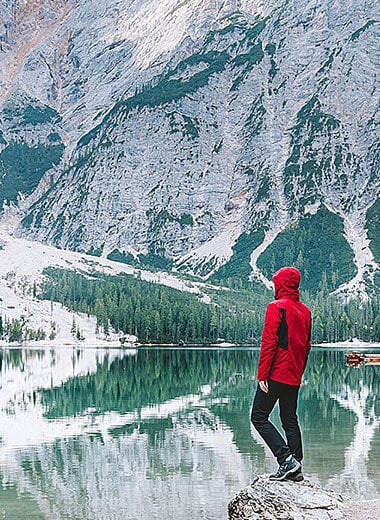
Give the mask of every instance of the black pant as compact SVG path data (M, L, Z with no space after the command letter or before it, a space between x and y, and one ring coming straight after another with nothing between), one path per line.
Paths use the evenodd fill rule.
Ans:
M299 387L270 380L268 381L269 393L264 393L258 385L254 401L251 416L251 420L254 426L269 447L281 465L289 454L293 454L298 461L301 461L303 457L301 433L296 412ZM268 419L278 399L279 400L280 414L282 425L286 435L287 443L283 438L273 424Z

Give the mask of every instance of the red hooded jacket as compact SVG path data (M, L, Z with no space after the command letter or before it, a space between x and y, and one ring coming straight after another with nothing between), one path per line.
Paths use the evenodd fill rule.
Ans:
M283 267L272 276L275 288L275 300L268 305L263 329L257 379L262 380L270 379L290 385L299 386L304 371L311 346L311 314L309 308L300 301L299 289L300 279L300 272L292 267Z

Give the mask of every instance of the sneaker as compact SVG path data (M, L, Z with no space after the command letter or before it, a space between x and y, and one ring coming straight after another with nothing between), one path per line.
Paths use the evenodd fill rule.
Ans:
M285 461L280 465L276 473L269 476L269 480L276 481L281 481L287 478L291 474L295 473L301 468L301 464L292 456L294 455L289 455Z
M304 480L304 477L302 471L302 467L300 467L296 472L292 473L289 474L286 478L286 480L290 480L294 482L300 482Z

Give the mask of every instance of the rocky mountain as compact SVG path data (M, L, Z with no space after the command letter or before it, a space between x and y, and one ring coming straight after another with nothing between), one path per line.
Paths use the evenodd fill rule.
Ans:
M63 247L134 263L151 264L221 281L257 279L267 285L272 270L292 262L303 271L305 287L313 292L324 283L332 290L364 291L379 283L380 242L378 230L380 208L378 61L378 7L376 1L304 0L118 0L96 1L0 0L0 32L0 194L5 204L18 203L24 215L16 234Z

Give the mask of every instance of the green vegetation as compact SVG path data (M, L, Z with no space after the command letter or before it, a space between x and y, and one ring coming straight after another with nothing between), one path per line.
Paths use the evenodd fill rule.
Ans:
M80 224L74 231L69 234L67 241L67 248L74 250L78 250L83 242L83 237L85 233L85 224ZM66 220L64 216L62 216L62 226L59 227L58 234L59 238L57 238L57 231L54 236L54 240L57 241L58 245L63 233L65 229ZM80 213L78 212L71 216L72 220L75 221L77 215ZM67 226L66 229L67 232Z
M317 72L317 74L321 74L324 72L329 71L333 62L335 54L335 51L333 51L329 56L325 63L322 66Z
M23 124L29 124L34 125L48 123L56 123L61 121L61 117L55 110L50 107L46 106L37 106L27 105L23 114Z
M195 295L144 281L125 275L114 277L93 274L90 279L70 271L49 268L44 271L47 278L42 288L41 297L47 299L58 301L74 310L96 315L98 326L107 334L111 325L115 331L121 331L126 334L137 334L142 342L187 342L194 343L213 342L220 338L236 342L255 342L259 339L254 334L257 329L257 323L264 317L249 309L240 309L233 297L219 301L218 306L203 304ZM254 300L259 301L264 298L256 295Z
M276 44L272 43L268 43L265 48L265 51L272 57L274 56L276 49Z
M105 246L101 246L97 248L92 247L85 253L92 256L100 257L103 251L103 247Z
M58 245L62 237L64 229L65 223L65 218L62 212L56 218L55 222L54 223L54 242L57 246ZM42 208L36 216L42 219L44 212ZM36 227L40 225L41 221L36 218L35 223Z
M49 208L49 198L57 184L53 182L52 176L50 176L50 186L36 202L30 206L28 214L21 220L21 225L27 229L31 227L33 220L36 227L40 227L43 217L45 213L44 208L45 202Z
M59 134L57 132L53 132L49 134L48 134L47 138L49 142L54 143L59 143L61 142L61 138Z
M224 16L219 20L224 21L228 21L235 26L245 28L247 25L247 19L245 14L241 11L237 10L229 13Z
M262 43L260 42L252 46L249 52L243 54L239 54L232 60L232 64L236 67L241 67L239 66L247 65L251 67L256 64L260 63L264 56L264 53L262 49Z
M181 122L177 120L174 114L170 112L169 118L171 130L170 133L174 133L180 131L182 132L184 136L189 136L191 139L195 139L199 137L199 121L195 118L193 119L180 113L176 112L176 116L181 118L182 120Z
M251 107L246 120L246 127L248 127L251 136L258 135L263 125L264 119L265 113L266 115L266 110L263 104L263 93L261 93L252 103Z
M249 23L245 15L240 11L235 11L227 15L220 19L220 22L228 22L225 26L219 29L216 29L209 31L204 42L205 46L213 42L218 38L225 36L226 34L233 33L236 31L243 31L247 39L247 27L249 27ZM248 34L248 38L254 38L255 31L258 35L264 27L263 23L258 16L257 21L253 26L252 30Z
M0 200L16 201L19 192L29 194L35 189L44 173L52 167L60 162L64 149L64 145L62 144L47 146L40 144L34 147L30 147L26 144L22 143L10 143L0 154Z
M104 118L101 123L80 139L79 146L87 146L92 140L100 137L100 144L106 146L109 140L103 130L104 126L111 124L114 119L122 113L125 118L132 110L147 107L155 107L175 102L207 85L212 75L223 72L230 61L236 67L245 66L247 71L261 61L264 56L262 42L257 40L258 36L265 27L266 21L258 18L250 28L246 29L245 21L240 23L235 20L238 13L234 13L232 22L222 29L210 31L204 42L204 49L218 36L222 36L239 28L243 28L245 36L243 41L244 51L231 60L230 52L226 50L210 50L194 54L183 60L173 69L164 73L153 83L145 85L132 96L116 103L112 109ZM179 79L173 79L173 77L180 75L187 69L202 64L206 67L185 80ZM185 120L185 130L193 138L199 137L196 122ZM182 2L176 9L186 4Z
M180 396L198 392L200 387L206 384L214 386L216 394L225 390L233 385L231 374L247 375L251 391L252 381L257 362L257 352L248 351L243 353L225 350L222 354L223 363L221 360L221 353L216 351L168 349L164 350L140 349L136 356L129 356L109 362L108 358L98 365L95 373L72 378L58 387L39 391L46 410L46 417L53 419L58 417L76 416L93 407L98 415L112 410L121 413L140 409L153 403L158 404ZM131 425L132 431L137 425Z
M209 32L205 40L204 44L207 45L216 39L215 38L215 37L222 36L226 35L226 34L235 32L235 31L239 26L237 23L233 22L220 29L213 30L209 31Z
M262 42L260 41L257 43L251 43L250 47L248 51L243 53L238 53L234 59L232 60L232 64L234 67L241 68L242 72L236 77L230 89L231 92L237 90L246 77L249 72L253 67L255 65L261 62L264 56L264 53L262 49Z
M336 297L329 294L327 279L324 275L317 295L311 295L306 291L302 291L303 300L311 309L313 320L313 342L330 342L345 341L353 338L357 338L364 341L380 342L380 298L376 295L369 301L363 302L358 299L351 299L348 303L344 304Z
M150 269L169 270L172 268L173 264L172 260L156 254L152 252L148 252L147 254L140 254L136 257L129 253L121 252L117 249L115 249L106 257L113 261L119 262L131 265L140 268L147 265Z
M258 192L257 190L256 200L260 201L264 201L265 199L269 200L270 198L270 192L272 185L273 180L268 169L267 168L263 168L260 172L259 179Z
M199 130L198 121L191 118L187 116L183 115L183 117L185 124L185 129L187 134L193 139L195 139L199 137Z
M360 35L372 25L376 23L376 21L374 20L369 20L364 26L360 28L351 35L351 40L354 41L359 38Z
M331 144L331 137L333 133L339 132L341 122L333 116L322 111L319 98L315 94L298 113L296 124L293 128L291 142L292 152L286 163L284 171L285 185L285 193L289 201L293 201L293 205L297 204L298 196L301 190L303 195L302 200L307 201L309 196L313 196L315 191L315 184L321 184L324 175L331 176L331 172L334 168L334 158L335 152ZM325 143L323 160L321 159L313 145L316 138L323 138ZM343 175L339 180L340 184L344 183ZM342 153L342 149L337 149L337 154ZM300 160L302 149L302 162Z
M266 25L268 18L262 19L259 17L256 18L256 23L251 26L246 32L246 38L250 41L255 41L259 35L264 29Z
M44 340L46 337L46 333L41 327L35 330L29 327L27 319L23 315L18 319L9 319L8 317L0 316L0 339L6 341L10 343L20 343L24 341L31 341Z
M57 123L61 121L61 116L52 108L46 105L26 103L26 101L20 102L14 102L10 99L5 105L2 112L4 119L10 121L16 118L21 118L21 122L25 125L30 125L35 126L39 124L52 123Z
M213 283L221 283L228 286L236 286L236 284L242 286L248 286L248 279L251 272L250 257L254 249L260 245L264 238L264 232L261 231L249 233L242 233L233 247L233 254L229 261L220 268L210 279Z
M271 67L269 71L269 77L273 80L277 73L279 69L276 64L276 62L272 59L270 60L271 66Z
M149 252L146 254L139 254L137 263L134 264L137 266L146 266L155 269L166 270L170 270L173 265L173 260L172 260L161 255L156 254L153 252Z
M110 253L108 254L107 259L118 262L133 265L136 261L135 257L131 254L129 253L125 254L125 252L120 252L117 248Z
M97 364L96 372L70 378L59 386L39 390L46 417L53 419L60 417L75 417L92 409L96 415L114 411L124 414L153 404L160 404L185 395L197 394L202 386L206 384L211 386L210 400L212 411L223 418L223 424L229 425L234 434L234 441L242 452L249 452L255 444L251 442L250 424L247 419L252 404L253 390L252 385L255 380L259 353L248 349L236 351L232 350L216 351L197 349L140 349L135 356L127 356L110 361L109 357ZM342 432L347 430L347 416L343 420L339 413L341 409L331 395L341 392L342 384L358 389L362 383L372 389L374 396L380 389L380 378L375 366L352 370L345 365L343 353L327 349L323 351L311 351L304 378L309 383L302 386L300 397L300 415L310 427L306 428L311 438L317 434L324 436L331 427L331 417L334 417L334 429L339 426ZM140 433L153 434L160 426L156 423L152 424L146 419L136 417L136 422L116 428L109 433L116 435L135 431L138 425ZM172 420L165 417L163 426L165 430L173 427ZM315 431L315 416L324 424ZM378 415L380 405L378 399L374 407ZM246 437L244 442L240 434L242 426ZM352 417L351 432L356 418ZM22 359L12 362L22 364ZM335 442L331 449L337 451ZM221 406L222 398L228 396ZM190 411L195 411L190 404Z
M256 22L247 29L244 30L244 38L240 43L235 57L231 62L232 66L241 69L241 73L235 78L230 90L234 91L238 89L240 85L245 79L250 70L257 64L261 62L264 56L264 52L262 46L262 41L258 39L258 37L266 25L266 19L261 19L257 17Z
M224 138L223 138L216 144L215 144L213 149L213 153L219 153L219 152L221 149L223 145Z
M311 309L313 321L313 343L345 341L355 337L364 341L380 341L380 296L375 296L369 301L364 302L354 298L347 303L343 303L339 297L330 294L327 278L324 274L317 292L313 294L305 288L305 280L301 279L301 298ZM217 305L226 306L233 309L237 312L243 308L245 312L250 310L255 314L252 321L253 331L252 336L260 339L264 320L265 309L268 302L273 299L273 294L257 285L251 284L246 287L242 287L234 283L236 290L214 292L211 296Z
M303 287L315 294L321 286L322 280L326 279L327 287L329 291L336 289L339 285L348 281L355 275L356 271L353 261L354 255L349 245L343 236L344 229L342 219L322 206L315 215L307 215L301 220L288 226L261 255L258 260L258 265L268 277L282 266L287 265L293 265L299 269L303 277Z
M298 137L301 136L305 125L310 128L312 134L317 133L317 131L325 129L330 131L339 128L341 122L333 116L325 113L321 110L321 104L317 96L315 94L304 106L299 112L297 116L297 123L293 130L293 134Z
M22 227L26 229L30 229L32 225L33 221L33 215L32 213L28 213L21 221L21 223Z
M140 92L136 92L134 96L118 102L102 121L102 123L80 139L79 145L86 146L90 141L98 136L104 124L113 119L117 114L122 113L126 115L134 109L145 107L154 107L176 101L206 85L213 74L220 72L224 69L230 57L227 51L211 51L206 53L193 55L179 63L176 68L165 75L161 76L156 84L144 86ZM186 67L195 65L199 63L203 63L208 66L203 70L190 77L186 82L179 79L171 79L171 77L183 71Z
M191 0L182 0L179 4L172 9L168 16L172 16L176 11L187 5L190 1Z
M205 304L194 295L126 275L112 276L94 274L89 278L73 272L50 268L45 270L46 279L40 297L60 302L73 310L95 315L97 319L97 328L108 334L111 326L117 332L137 335L140 341L158 343L214 343L220 338L236 343L258 344L260 340L266 306L273 296L270 292L257 285L238 283L237 278L227 278L233 289L208 290L214 304ZM311 308L313 319L313 342L333 342L356 338L366 341L380 341L380 297L374 296L371 301L363 302L354 299L345 304L337 297L330 294L330 282L324 273L316 294L307 290L307 282L304 277L301 284L301 295L304 302Z
M330 133L340 127L340 121L333 116L325 113L321 110L321 104L317 96L315 94L303 107L297 114L297 122L293 130L293 135L296 139L303 136L305 131L305 126L308 130L309 138L305 143L310 144L313 136L319 132Z
M181 228L193 225L193 219L192 215L187 213L183 213L178 215L171 213L165 209L156 210L152 209L146 210L146 215L150 220L148 232L155 234L163 228L169 223L175 223L179 224Z
M368 231L368 237L370 240L370 247L374 255L376 262L380 263L380 234L379 230L380 214L380 199L376 199L378 200L368 209L366 217L366 227Z

